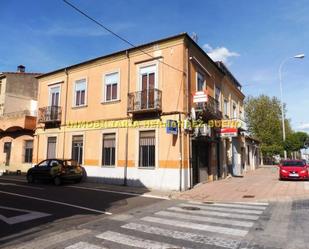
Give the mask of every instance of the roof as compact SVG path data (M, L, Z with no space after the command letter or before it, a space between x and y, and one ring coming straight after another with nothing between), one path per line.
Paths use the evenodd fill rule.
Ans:
M153 45L161 42L168 41L174 39L181 38L185 38L187 39L199 49L199 51L203 53L213 64L217 69L223 73L224 73L221 69L207 54L188 34L184 32L177 35L167 37L147 43L142 44L134 47L129 48L119 51L105 55L88 60L75 64L65 67L37 76L37 78L41 78L52 74L58 73L65 70L74 68L99 60L118 55L122 54L126 54L126 53L131 51L134 50L142 49L144 47Z
M36 77L40 75L42 75L42 73L36 73L20 72L0 72L0 78L2 78L6 77L6 75L14 74L15 75L32 75Z
M239 88L243 87L242 86L239 82L229 70L226 66L222 61L216 61L216 63L228 77L230 77L234 84Z

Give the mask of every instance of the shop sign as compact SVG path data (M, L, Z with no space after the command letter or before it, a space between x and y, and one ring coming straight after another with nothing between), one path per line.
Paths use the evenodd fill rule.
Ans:
M175 120L167 120L166 123L166 133L176 135L178 134L178 122Z
M238 135L238 129L236 128L222 128L219 133L220 137L224 138L237 137Z

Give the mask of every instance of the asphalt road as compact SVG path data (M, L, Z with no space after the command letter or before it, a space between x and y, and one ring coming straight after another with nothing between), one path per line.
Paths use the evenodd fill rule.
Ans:
M0 179L0 245L21 236L22 235L42 228L42 225L48 226L53 224L54 221L70 220L70 224L76 224L94 220L100 217L128 211L137 207L141 207L156 203L163 201L155 198L147 198L140 196L134 196L126 194L101 191L97 191L94 189L89 189L75 188L83 185L75 184L65 184L58 187L48 183L30 184L26 183L25 178L21 176L2 176Z

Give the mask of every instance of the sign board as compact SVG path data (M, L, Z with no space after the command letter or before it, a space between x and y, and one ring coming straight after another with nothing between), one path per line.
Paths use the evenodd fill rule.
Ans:
M219 133L220 137L225 138L233 137L237 137L238 135L238 129L236 128L222 128Z
M176 135L178 134L178 122L175 120L167 120L166 123L166 133Z
M208 94L206 90L204 91L200 91L196 92L193 96L193 102L196 103L203 103L208 101Z

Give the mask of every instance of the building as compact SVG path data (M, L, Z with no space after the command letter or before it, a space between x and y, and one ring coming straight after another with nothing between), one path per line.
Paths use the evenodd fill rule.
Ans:
M212 61L208 56L187 34L178 35L100 57L38 76L39 83L38 104L38 121L35 136L33 160L38 162L46 158L72 158L80 162L85 168L89 179L110 183L134 185L160 189L181 190L187 189L200 182L224 178L232 167L241 167L237 160L234 166L230 165L227 157L232 147L225 141L229 139L221 138L221 127L211 126L219 122L229 126L230 123L238 123L238 117L243 116L243 96L239 84L223 64ZM235 105L237 112L237 119L231 119L231 113ZM234 136L240 137L241 128L237 127ZM224 110L227 120L222 121L222 110ZM229 102L225 104L225 97Z
M41 75L37 73L25 73L25 66L19 65L17 71L18 72L6 72L0 73L0 171L25 171L32 166L33 137L36 126L37 95L38 87L38 82L35 77Z

